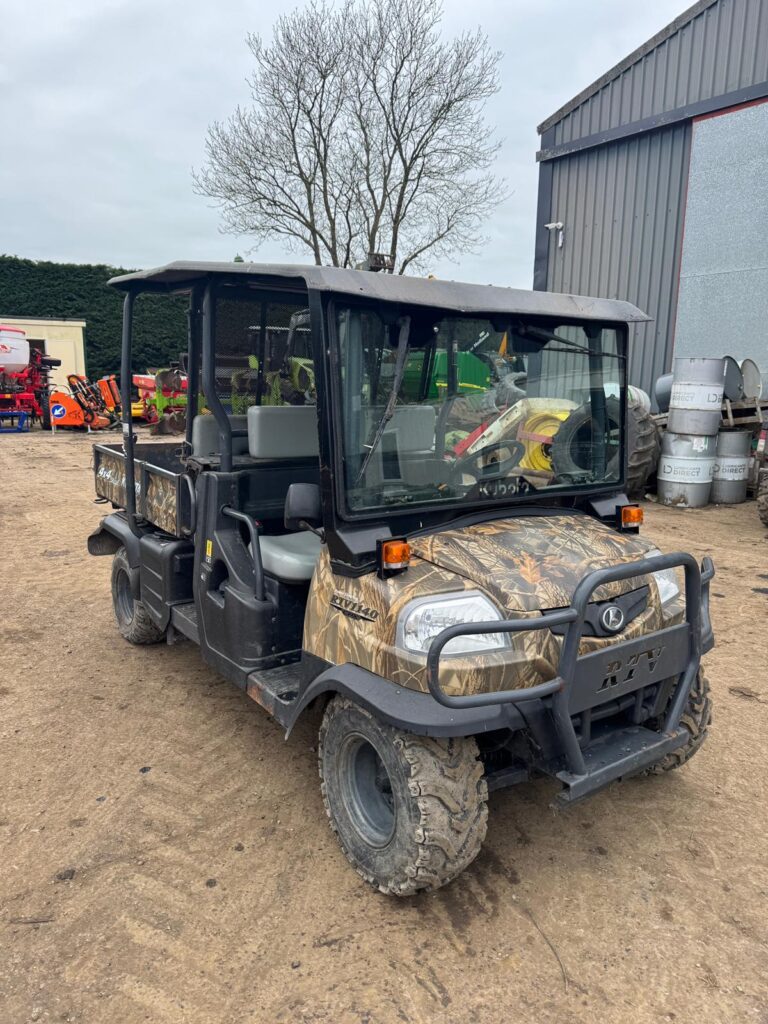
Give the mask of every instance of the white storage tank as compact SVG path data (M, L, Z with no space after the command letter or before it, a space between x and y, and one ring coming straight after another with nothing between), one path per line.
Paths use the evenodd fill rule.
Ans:
M28 344L25 332L19 328L0 324L0 370L11 373L17 373L22 371L28 366L30 357Z
M723 504L736 504L746 500L752 435L749 431L721 431L717 437L716 457L710 498L713 502Z
M667 430L679 434L714 436L719 430L724 389L724 378L725 366L723 358L676 358L674 365L674 378L671 389Z
M662 504L688 508L702 507L708 503L713 479L716 451L716 437L673 433L667 430L662 439L662 448L657 474L659 498Z

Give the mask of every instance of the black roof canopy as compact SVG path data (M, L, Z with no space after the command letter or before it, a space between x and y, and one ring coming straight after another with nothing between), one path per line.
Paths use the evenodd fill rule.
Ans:
M406 276L310 265L178 261L160 267L119 276L110 280L110 284L121 290L153 290L184 291L213 277L239 284L253 283L280 289L306 289L389 302L432 307L463 313L477 313L545 316L631 323L651 319L635 306L624 301Z

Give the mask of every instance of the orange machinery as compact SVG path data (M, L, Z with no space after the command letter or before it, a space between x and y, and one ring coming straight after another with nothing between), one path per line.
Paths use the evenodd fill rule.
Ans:
M49 403L51 423L54 430L60 427L80 429L106 429L117 424L120 416L119 392L114 375L101 379L94 384L86 377L70 373L67 377L68 390L57 389L50 392Z

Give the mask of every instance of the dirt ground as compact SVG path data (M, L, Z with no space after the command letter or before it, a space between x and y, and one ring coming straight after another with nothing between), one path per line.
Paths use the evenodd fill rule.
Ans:
M285 743L281 731L256 704L204 666L192 644L134 650L116 632L109 595L109 559L88 557L84 540L105 509L93 503L89 438L36 434L0 436L0 538L3 555L0 630L0 1024L30 1021L132 1022L270 1022L507 1024L768 1022L768 629L768 540L752 504L693 512L646 507L647 534L667 550L684 548L714 557L713 615L718 647L706 660L715 698L715 723L708 742L690 765L668 777L622 783L564 813L550 810L551 782L537 782L492 794L488 840L480 858L456 883L434 894L400 902L371 891L348 866L328 827L319 793L315 749L317 721L307 719Z

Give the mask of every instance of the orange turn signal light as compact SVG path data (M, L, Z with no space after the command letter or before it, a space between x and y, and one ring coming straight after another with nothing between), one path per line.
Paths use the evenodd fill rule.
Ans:
M410 547L407 541L403 540L391 540L383 543L381 549L381 560L383 568L389 570L398 570L406 568L410 561Z
M621 524L622 528L638 528L643 523L644 513L641 507L637 505L626 505L621 508Z
M403 538L384 541L377 540L377 553L378 573L380 577L384 578L389 575L401 572L408 568L411 555L409 543Z

